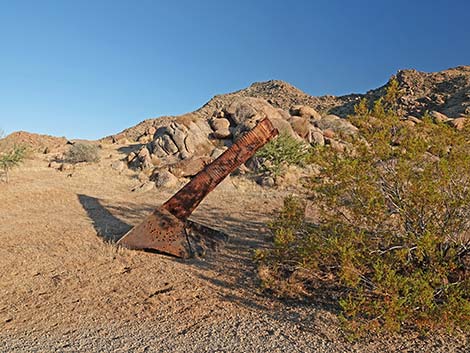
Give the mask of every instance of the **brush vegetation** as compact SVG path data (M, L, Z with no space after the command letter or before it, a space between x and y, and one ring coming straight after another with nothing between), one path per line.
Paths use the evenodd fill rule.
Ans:
M360 135L348 141L353 145L353 153L341 154L327 147L315 149L309 156L309 162L319 166L320 173L311 179L308 185L308 201L287 197L284 207L271 224L275 240L272 249L256 252L260 276L265 287L282 296L302 295L311 297L333 290L341 311L341 317L348 331L354 335L383 330L395 332L411 329L427 332L434 329L470 329L470 158L469 129L458 131L445 124L435 124L427 117L414 126L399 119L393 110L399 95L398 85L391 85L386 96L373 104L370 111L368 101L362 101L356 108L356 114L349 119L360 129ZM304 219L306 203L319 207L319 221L311 225Z
M68 163L75 164L83 162L87 162L91 163L100 161L99 152L99 147L95 145L91 144L83 143L74 143L70 148L65 155L65 161Z
M285 169L285 167L292 165L301 166L305 166L309 156L310 148L307 144L302 141L300 141L287 134L280 134L278 137L272 140L265 145L254 155L261 160L261 171L266 172L275 176L281 175Z

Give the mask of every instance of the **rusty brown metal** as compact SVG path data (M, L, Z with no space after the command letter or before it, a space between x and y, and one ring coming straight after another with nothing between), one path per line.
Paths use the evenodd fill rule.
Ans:
M187 258L191 256L190 246L186 237L185 223L174 216L163 207L158 207L155 211L145 218L144 221L132 229L122 238L118 242L118 244L130 249L152 249L179 257L183 258Z
M210 192L226 177L255 154L257 150L277 135L278 131L273 126L269 119L265 118L261 121L251 130L238 139L234 144L215 160L209 164L173 196L159 207L140 224L134 228L118 241L119 245L132 249L152 249L179 257L186 258L191 257L193 250L187 234L191 230L196 231L207 230L208 236L215 233L211 229L187 220L189 216L205 197Z
M193 211L210 191L211 191L228 175L254 155L255 152L270 140L277 135L277 131L273 126L269 119L266 118L258 123L253 129L242 136L228 149L214 161L209 164L171 198L162 205L176 217L183 220L187 219Z

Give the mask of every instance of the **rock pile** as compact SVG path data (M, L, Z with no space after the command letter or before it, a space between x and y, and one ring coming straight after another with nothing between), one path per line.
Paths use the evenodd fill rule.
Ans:
M424 113L434 111L442 113L451 118L470 117L470 66L461 66L439 72L427 73L414 70L400 70L392 77L397 80L399 85L400 97L397 108L400 115L404 118L410 116L421 118ZM355 106L363 97L372 102L384 96L390 81L381 87L371 90L364 94L352 94L341 96L328 95L316 97L307 94L286 82L275 80L270 81L254 83L248 88L235 92L215 96L201 108L191 114L206 120L219 111L223 111L234 102L244 98L256 98L264 100L276 109L280 109L282 114L289 111L292 116L302 116L309 113L289 110L303 105L305 110L312 109L324 116L331 114L344 118L353 113ZM157 128L168 125L176 118L167 116L158 118L146 120L133 127L127 129L118 134L104 138L102 142L124 143L138 141L145 144L151 134L146 131L151 127ZM228 132L221 129L217 129L215 136L222 136ZM301 121L296 123L301 126Z
M312 97L283 81L274 81L255 83L242 91L216 96L196 112L177 117L165 117L147 120L114 136L105 139L118 143L137 141L143 145L140 150L128 156L127 161L130 168L141 169L156 181L156 185L167 185L166 180L173 180L168 173L177 178L190 177L222 153L242 134L253 127L261 119L268 116L280 132L313 145L329 145L336 150L343 151L347 146L341 139L346 135L357 134L357 128L343 118L354 112L354 107L363 97L372 102L384 96L390 83L364 94L353 94L339 97L331 96ZM446 123L461 130L467 123L470 112L470 66L463 66L435 73L425 73L414 70L401 70L393 78L397 80L400 98L397 104L397 113L410 125L418 124L425 113L429 113L436 122Z
M358 129L346 120L333 115L323 116L311 107L299 105L294 106L288 111L274 107L264 99L249 97L238 97L225 106L220 107L212 112L210 116L203 117L199 114L192 113L175 118L167 124L153 130L149 128L138 140L142 142L142 136L147 137L139 151L130 153L127 158L128 165L132 168L146 171L151 181L158 187L174 187L180 178L186 178L194 176L208 164L226 150L238 138L245 132L250 130L261 120L268 117L274 125L281 133L314 145L330 144L334 146L343 146L339 138L345 134L354 134ZM249 168L255 168L252 163L240 169L245 171Z

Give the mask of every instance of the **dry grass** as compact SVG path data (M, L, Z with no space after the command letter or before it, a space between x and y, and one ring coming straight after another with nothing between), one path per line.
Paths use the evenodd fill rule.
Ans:
M102 148L100 163L77 167L70 178L67 173L48 168L44 155L38 155L36 160L29 160L20 169L14 170L10 185L0 183L0 341L7 342L5 337L25 337L32 342L49 338L59 340L75 330L99 333L100 327L122 327L132 341L132 330L138 324L152 332L152 336L180 337L198 325L218 328L238 320L254 321L268 329L280 329L294 341L301 339L307 345L322 339L333 343L339 352L347 350L348 343L340 339L339 327L333 313L323 308L285 303L264 294L260 288L252 256L255 249L265 246L266 227L264 221L268 220L273 209L280 206L285 194L265 190L248 181L225 181L198 207L193 219L228 232L230 240L222 251L200 260L183 261L157 254L119 249L104 240L122 234L130 225L138 223L152 208L167 199L173 191L161 192L156 190L145 193L129 192L140 183L134 171L117 172L110 168L111 162L123 157L117 144ZM257 329L252 329L247 340L265 339ZM357 348L367 352L375 351L374 345ZM212 338L206 337L209 347ZM382 342L375 347L384 348Z
M47 161L30 160L20 169L13 171L12 182L8 185L0 184L1 203L0 222L0 236L2 243L0 250L0 330L22 331L32 329L46 330L59 326L93 322L97 317L114 322L153 318L165 308L167 314L196 303L212 306L221 301L215 289L208 286L205 278L216 277L223 278L211 267L204 269L191 263L184 263L165 256L119 249L105 240L124 234L131 224L136 224L154 207L167 199L173 191L162 193L157 190L142 194L129 192L139 183L133 171L120 174L109 167L112 161L122 156L111 146L101 152L104 157L98 164L79 166L71 177L52 168L47 168ZM204 222L214 225L220 224L224 215L221 211L202 218ZM155 298L151 295L166 286L172 286L172 295L165 295ZM247 259L251 256L247 247L234 250ZM236 282L239 278L230 273L225 276L227 283ZM219 204L220 195L211 195L209 202ZM204 287L204 299L194 297ZM234 257L230 266L238 266L239 259ZM226 265L221 263L213 266L221 269ZM239 191L229 185L232 194ZM207 310L201 307L200 316ZM235 284L230 290L239 290ZM221 185L221 189L227 190L227 186ZM174 301L181 302L175 307Z

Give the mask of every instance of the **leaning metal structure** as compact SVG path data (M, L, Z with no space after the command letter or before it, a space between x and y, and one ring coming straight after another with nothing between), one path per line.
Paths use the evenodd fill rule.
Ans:
M209 164L173 196L151 214L145 218L143 222L132 229L118 241L119 245L131 249L152 249L164 253L183 258L190 258L195 252L194 246L190 240L190 233L195 232L207 237L216 236L217 232L209 228L189 220L189 216L205 197L228 175L254 155L256 151L277 135L278 131L273 126L269 119L265 118L258 123L254 128L243 135L228 149L215 160Z

